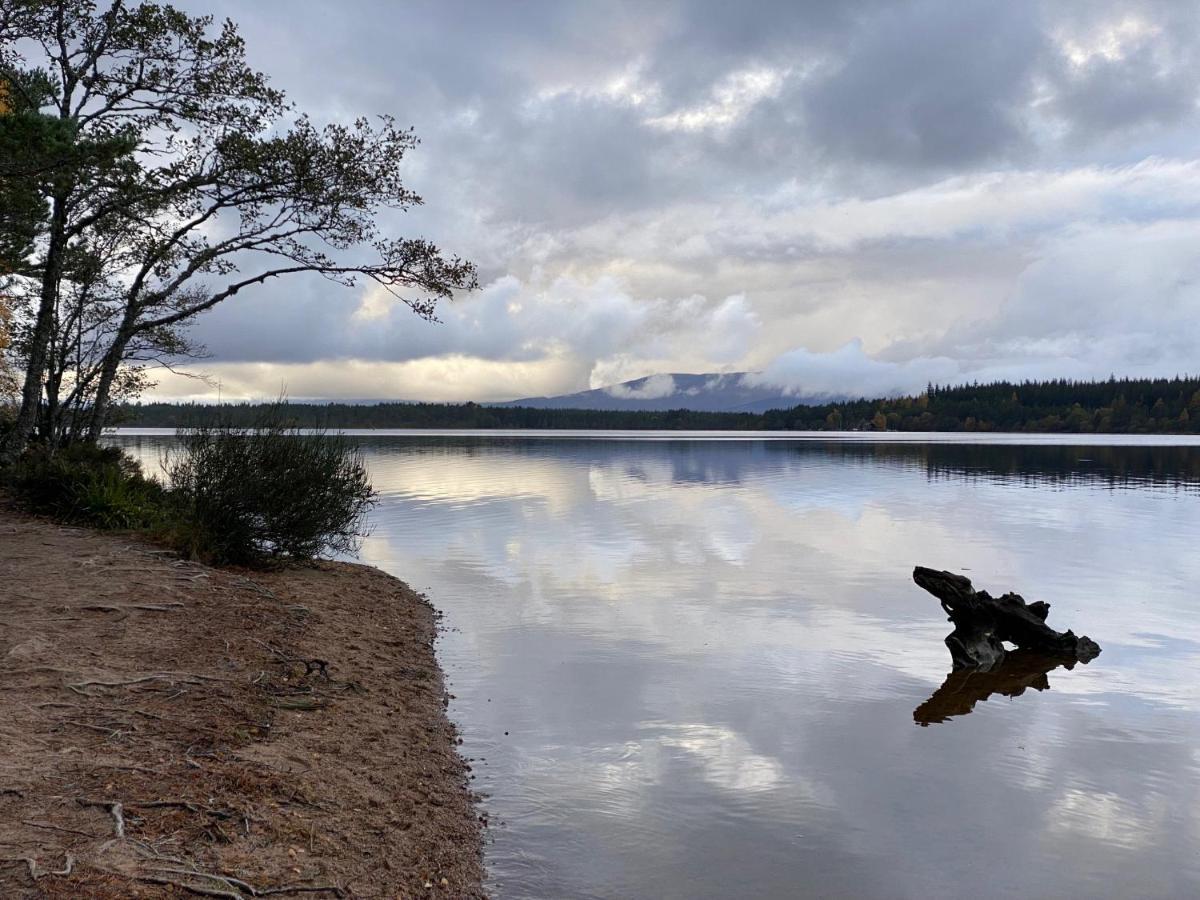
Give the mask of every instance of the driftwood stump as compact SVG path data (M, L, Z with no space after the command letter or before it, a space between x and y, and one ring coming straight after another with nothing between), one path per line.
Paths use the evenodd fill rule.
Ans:
M1100 647L1089 638L1076 636L1072 631L1057 632L1045 624L1051 606L1043 601L1028 603L1019 595L1011 592L995 599L985 591L976 591L966 576L917 566L912 574L915 583L938 598L956 629L944 640L951 653L955 670L969 668L990 670L1005 658L1005 642L1055 658L1086 663L1100 654Z

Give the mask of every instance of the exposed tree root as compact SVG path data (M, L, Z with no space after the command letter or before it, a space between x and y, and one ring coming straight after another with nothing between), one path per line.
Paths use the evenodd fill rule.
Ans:
M92 838L100 837L93 833L54 825L47 823L42 823L29 820L22 820L21 824L40 829L49 830Z
M123 804L117 801L101 801L80 799L78 802L85 807L93 807L107 809L112 817L114 822L114 836L119 839L125 838L125 823L123 813Z
M269 888L257 888L247 882L232 876L209 873L187 868L163 867L143 876L138 876L138 880L157 884L172 885L202 896L210 896L242 900L246 897L261 897L289 893L329 893L337 897L345 897L343 889L335 885L292 884ZM207 884L196 884L197 879Z
M122 687L157 681L166 681L173 683L199 684L203 681L218 681L225 680L218 677L184 672L165 672L151 674L130 679L109 681L96 679L70 683L66 685L71 690L84 696L91 696L85 689L89 687Z
M0 862L9 863L19 863L24 862L27 866L30 877L35 882L46 876L54 876L65 877L70 875L73 870L75 859L69 851L65 856L64 869L38 872L37 860L32 857L6 857L0 858Z
M239 892L214 888L207 888L163 876L155 876L147 875L138 877L139 881L173 887L201 896L224 898L228 900L244 900L245 895Z

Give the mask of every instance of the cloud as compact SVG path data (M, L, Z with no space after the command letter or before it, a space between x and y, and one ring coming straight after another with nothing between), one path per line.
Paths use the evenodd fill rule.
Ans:
M1041 374L1054 367L1065 377L1105 377L1110 374L1170 375L1200 372L1194 349L1200 345L1200 256L1195 252L1200 240L1200 220L1170 220L1146 223L1088 224L1065 232L1043 246L1039 257L1019 276L1012 294L991 321L950 330L940 345L963 358L980 360L989 367L1031 368Z
M720 206L665 207L655 216L616 217L559 235L526 280L507 274L442 309L442 323L417 322L380 289L340 293L319 280L298 283L290 295L262 294L226 305L198 322L195 337L215 348L219 362L294 364L317 361L399 362L447 358L481 361L481 372L506 362L527 375L535 371L524 363L571 360L555 369L565 380L549 388L537 377L510 396L563 393L671 371L758 370L799 345L821 355L854 341L880 363L916 362L902 373L868 369L849 382L868 394L958 377L1080 376L1186 367L1192 328L1193 249L1200 241L1200 162L1152 159L1129 167L1091 167L1060 172L995 172L959 177L872 200L809 198L794 186ZM513 381L495 378L481 395L479 378L463 377L454 399L511 399L490 386ZM384 388L412 397L417 383L367 381L352 396L387 396ZM699 292L667 297L654 291L672 288L737 291L716 302ZM819 378L832 394L846 392L834 383L850 373L835 370ZM941 363L927 371L929 357L956 360L958 376ZM607 253L608 266L585 263ZM1159 312L1147 316L1147 297Z
M201 401L218 397L218 389L223 400L270 400L283 395L291 399L371 400L388 399L409 401L456 402L470 398L482 401L508 399L523 395L527 391L542 395L555 393L559 384L577 378L576 363L568 358L552 358L523 362L496 362L457 354L400 362L370 362L347 360L294 363L215 363L205 367L210 379L209 386L170 372L160 373L155 398L173 401Z
M501 400L580 388L599 378L598 386L653 374L675 360L699 371L745 356L757 339L760 322L746 298L737 294L715 302L699 294L670 298L633 296L616 278L605 276L587 282L564 276L547 283L528 283L506 275L476 293L444 306L436 323L419 321L382 289L364 290L356 304L352 292L330 294L322 281L305 282L290 296L263 294L254 299L222 307L198 321L195 336L206 343L220 342L221 354L197 367L224 381L223 396L271 396L285 384L292 395L309 397ZM193 395L201 386L167 377L158 393ZM274 323L267 342L260 325L265 321Z
M1200 12L1191 4L1133 2L1113 7L1100 15L1083 16L1059 26L1052 34L1060 54L1055 69L1048 74L1053 87L1047 99L1050 110L1061 119L1071 140L1078 145L1109 135L1126 138L1145 128L1162 129L1176 123L1195 124L1200 55L1197 51L1196 29L1200 22Z
M1200 339L1200 222L1172 220L1148 223L1093 224L1071 228L1044 243L1017 279L1012 294L985 319L957 323L935 340L894 343L872 357L857 337L831 352L821 353L799 348L778 355L756 376L747 376L751 383L772 385L795 395L887 396L921 391L926 383L1057 378L1105 378L1112 374L1138 376L1197 374L1200 370L1194 353ZM1146 307L1145 297L1156 298L1152 309Z
M568 276L527 283L509 274L439 309L440 322L420 322L381 288L366 289L355 306L353 293L332 293L319 281L287 298L260 295L255 301L226 305L198 322L197 337L209 341L224 339L222 360L288 362L346 358L399 361L457 353L485 359L524 361L567 352L590 360L633 351L667 357L704 338L714 338L713 351L718 357L739 358L754 340L760 323L745 297L738 294L713 303L700 293L677 297L635 297L619 279L608 275L586 281ZM270 319L277 323L267 342L253 324Z
M806 124L826 153L852 157L867 163L936 168L1001 159L1020 151L1028 138L1020 115L1034 88L1033 74L1046 41L1030 3L1019 0L1000 5L983 0L961 0L955 3L906 3L875 16L850 37L846 51L813 86L798 98L804 107Z
M702 103L646 119L644 124L669 131L695 132L710 129L728 129L745 117L755 105L765 99L778 96L789 72L766 68L750 68L729 73L713 86L708 97Z
M626 399L649 400L672 396L677 392L675 380L670 374L660 374L648 377L635 386L620 384L611 385L605 388L605 392L611 396Z
M919 358L900 363L875 360L864 352L861 340L856 339L829 353L816 353L800 348L784 353L771 362L761 373L748 374L742 378L748 385L776 387L787 395L811 397L883 397L919 393L930 382L944 383L958 376L961 368L955 361L947 358Z
M661 373L760 370L799 347L818 356L841 353L866 388L923 381L921 360L951 359L962 372L1115 372L1181 363L1193 331L1176 309L1188 306L1186 285L1152 273L1186 271L1186 248L1200 214L1200 7L1163 0L1029 0L765 2L739 6L711 0L659 4L562 2L397 4L366 0L344 9L313 2L184 0L186 5L240 22L251 58L319 121L388 112L413 125L424 143L404 162L406 179L428 202L410 214L383 213L385 231L425 236L480 263L484 290L445 307L441 326L403 316L378 290L341 291L318 279L271 284L200 319L194 330L215 357L204 369L238 370L255 391L254 364L314 372L344 363L335 389L365 396L427 389L426 371L453 372L459 383L429 389L458 399L562 393ZM911 368L887 375L843 349L856 339L866 360ZM800 355L796 371L821 364ZM1108 301L1122 277L1132 286Z

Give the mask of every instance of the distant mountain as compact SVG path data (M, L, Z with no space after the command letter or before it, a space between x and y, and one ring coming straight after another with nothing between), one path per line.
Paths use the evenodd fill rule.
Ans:
M783 409L809 402L827 402L829 398L816 399L784 394L779 389L745 383L745 373L707 374L688 374L672 373L654 375L606 387L560 396L527 398L501 403L491 403L486 405L501 407L522 407L544 409L579 409L633 411L656 411L683 409L705 412L744 412L759 413L771 409Z

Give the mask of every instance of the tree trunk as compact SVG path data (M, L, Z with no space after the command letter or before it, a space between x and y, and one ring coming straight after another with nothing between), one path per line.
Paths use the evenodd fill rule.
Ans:
M952 656L954 669L973 668L988 670L999 664L1006 657L1005 642L1054 657L1086 663L1100 653L1100 647L1087 636L1078 637L1070 630L1060 633L1045 624L1051 606L1042 601L1027 604L1021 596L1011 592L995 599L985 591L975 591L969 579L964 576L917 566L912 577L918 585L938 598L956 628L945 640Z
M53 199L48 242L37 315L31 339L19 412L3 449L3 457L12 459L19 455L29 443L35 431L41 400L58 290L63 270L66 245L65 235L67 218L65 197L56 194Z
M58 427L61 409L60 402L60 388L63 374L52 357L47 369L44 386L45 390L45 404L41 411L39 431L45 441L52 447L58 446Z
M124 357L125 350L133 335L123 324L122 328L114 338L103 360L90 414L87 436L89 441L95 442L101 437L110 405L111 390Z

